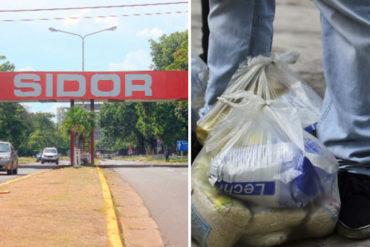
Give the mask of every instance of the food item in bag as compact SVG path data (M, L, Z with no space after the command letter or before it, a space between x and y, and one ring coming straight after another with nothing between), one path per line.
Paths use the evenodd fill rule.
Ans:
M330 234L334 231L338 218L340 206L339 199L336 200L330 199L328 200L324 200L320 202L320 204L310 208L310 212L306 222L305 221L304 229L307 233L307 235L316 238L326 236Z
M234 246L243 247L247 246L262 247L276 246L288 241L313 237L321 237L332 233L335 228L339 207L338 194L332 193L326 198L314 202L303 208L270 208L248 204L228 196L217 190L208 183L207 176L210 166L211 158L204 148L195 161L192 168L192 216L191 220L192 228L192 237L200 247L206 246L211 247L229 247Z
M307 214L305 210L301 208L289 209L275 209L252 206L250 208L252 212L253 217L244 234L240 241L243 245L241 246L252 246L256 247L269 246L275 246L283 243L287 241L292 231L298 226L303 223L303 221Z
M336 177L335 169L335 164L332 160L321 157L318 163L312 163L309 158L305 157L303 152L292 143L282 142L279 143L233 148L220 158L217 155L212 162L212 167L209 174L211 180L218 189L226 193L255 204L274 208L279 207L285 208L290 207L304 207L316 198L328 192L326 185L330 188ZM314 150L309 148L309 144L314 143L313 140L306 138L306 152L314 152L307 155L309 157L319 156L323 151L320 149ZM333 164L333 167L324 167L327 163Z
M232 247L240 239L250 220L251 216L249 209L241 202L225 195L210 185L207 180L207 175L210 160L208 156L201 152L195 161L192 170L192 210L191 214L192 230L192 238L196 240L199 245L203 247Z
M197 123L196 130L196 135L199 142L200 142L203 146L208 136L211 129L221 120L227 115L230 109L231 108L227 106L219 107L221 108L215 106L215 107L211 109L209 113L201 119L200 118L200 122ZM215 112L218 108L219 110L220 111L216 112ZM218 104L217 102L216 105Z
M336 177L337 165L334 156L310 134L304 132L297 112L284 102L277 100L268 102L259 97L248 92L239 91L227 96L223 96L220 100L232 107L229 116L221 121L213 128L204 148L213 154L209 176L210 183L227 194L257 205L274 208L304 207L316 198L331 193L331 189ZM240 103L233 103L230 99L241 99Z

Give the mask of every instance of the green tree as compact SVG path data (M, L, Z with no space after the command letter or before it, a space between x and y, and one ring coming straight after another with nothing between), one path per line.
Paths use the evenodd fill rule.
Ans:
M4 141L8 141L12 143L15 148L21 150L18 150L21 155L27 152L24 144L26 141L27 136L31 130L31 126L29 123L29 117L24 107L17 103L0 103L0 140ZM0 65L0 72L14 71L15 66L8 61ZM0 56L0 61L7 58L4 56Z
M63 122L62 127L64 131L65 136L69 135L71 131L75 132L77 144L80 148L84 148L85 144L85 138L89 136L92 131L95 127L95 113L85 110L81 107L75 106L69 109L65 114L66 117Z
M13 64L8 61L5 61L7 62L1 64L0 67L0 72L14 71L15 67L14 64ZM6 59L6 57L5 56L1 56L0 54L0 60Z
M53 114L47 113L28 113L22 105L17 103L0 103L0 140L11 142L16 149L17 149L20 156L26 155L28 156L33 155L47 146L56 146L60 152L65 153L68 149L68 142L66 138L63 138L58 128L52 120ZM0 71L4 72L9 71L14 71L15 65L7 61L0 65ZM0 60L5 59L5 56L0 56Z
M141 103L116 103L112 104L106 103L101 107L99 119L99 123L102 128L103 136L98 146L118 150L127 149L130 145L141 153L151 153L155 150L158 138L162 140L165 148L175 151L177 140L187 140L188 105L187 102L162 102L152 103L145 102ZM152 67L155 70L188 70L188 31L183 32L176 32L169 35L163 35L158 42L150 39L151 52L153 64Z
M176 140L187 140L188 120L188 102L159 102L157 103L150 103L155 105L151 111L147 111L153 116L144 116L148 119L154 118L147 124L146 128L142 126L140 129L147 129L152 130L153 135L163 140L166 149L176 149ZM151 53L154 65L152 65L153 69L158 70L188 70L188 32L187 30L183 32L176 32L169 35L170 36L163 35L158 42L150 40L152 52ZM144 115L139 114L139 122L144 126L146 122L142 119Z
M102 128L103 136L97 147L113 150L127 150L130 145L140 153L145 153L150 154L155 150L157 143L157 138L162 139L165 149L176 150L176 140L187 140L187 104L183 102L169 103L171 102L161 102L157 103L104 103L100 110L99 123Z
M128 149L129 146L136 149L141 153L145 152L144 147L144 136L140 133L136 127L136 125L138 118L136 111L136 103L116 103L112 104L108 103L104 103L101 108L99 118L99 125L101 126L103 134L101 141L98 143L98 147L102 148L106 148L114 150L121 150Z
M66 154L68 150L68 138L63 137L63 136L57 125L51 119L55 116L50 113L32 113L31 115L33 127L33 132L28 136L27 148L33 155L44 148L49 146L56 147L60 153Z
M158 42L151 39L150 41L151 52L153 64L151 67L155 70L188 70L188 32L187 30L183 32L176 32L169 35L162 35Z
M151 103L148 102L144 103L137 103L136 106L136 113L138 117L136 124L136 128L139 132L144 138L144 142L143 144L145 148L147 154L148 154L152 153L155 149L156 145L156 139L158 131L156 123L155 113L156 109L156 103Z
M155 104L155 108L152 112L154 118L154 122L155 136L163 140L164 148L169 150L175 151L176 147L176 141L181 140L187 140L188 129L187 124L187 104L184 102L175 102L177 103L169 102L159 102Z
M23 155L27 153L26 145L28 136L31 131L32 126L28 122L29 118L28 114L24 108L24 107L19 104L15 103L0 103L0 140L4 141L8 141L12 143L15 148L19 151L20 155Z

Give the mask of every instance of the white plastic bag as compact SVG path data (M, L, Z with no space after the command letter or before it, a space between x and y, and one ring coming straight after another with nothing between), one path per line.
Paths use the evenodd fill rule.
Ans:
M209 167L210 157L205 152L201 152L197 157L192 168L192 187L191 220L192 237L201 247L231 247L241 238L251 218L251 214L248 208L241 202L222 193L209 184L207 177Z
M254 58L250 58L246 61L240 64L238 70L233 76L223 95L228 95L237 91L242 90L250 91L266 100L278 98L297 109L300 118L302 122L303 128L311 132L315 129L316 124L319 118L322 100L313 90L304 83L288 68L287 64L295 63L298 58L299 54L295 52L287 52L281 55L275 54L270 57L258 56ZM197 122L197 137L200 142L204 144L210 130L221 120L229 114L230 107L217 101L210 111Z
M191 127L195 129L195 124L199 118L199 112L200 108L204 105L204 96L207 85L208 79L209 74L207 66L203 61L196 53L194 50L191 50L191 84L192 82L191 89L191 106L192 126L194 122L194 126Z
M309 205L303 208L270 208L252 205L248 203L229 196L210 185L207 174L209 173L212 157L203 149L195 160L192 166L192 193L191 226L192 238L197 246L206 247L229 247L238 246L242 247L251 246L255 247L262 246L266 247L278 245L288 241L307 238L318 237L322 237L332 233L335 227L339 210L339 198L328 198Z
M225 193L254 204L274 208L304 207L309 203L320 197L330 196L338 191L331 191L332 185L336 179L337 165L335 158L317 139L303 130L300 118L295 108L278 98L270 101L264 100L250 92L238 91L230 95L226 95L220 98L223 103L228 104L231 108L229 115L218 123L212 130L205 145L206 152L211 152L212 160L209 175L209 182ZM239 103L232 103L232 101L239 101Z
M197 132L198 138L206 144L192 165L192 237L201 246L215 247L249 246L275 246L288 241L313 237L323 237L334 231L338 215L340 204L336 176L337 165L334 158L317 139L303 130L314 126L318 119L322 100L286 68L286 64L294 62L298 56L294 53L287 53L280 56L258 57L241 64L222 97L205 117L198 121ZM246 195L234 193L244 191ZM218 185L218 189L210 184Z

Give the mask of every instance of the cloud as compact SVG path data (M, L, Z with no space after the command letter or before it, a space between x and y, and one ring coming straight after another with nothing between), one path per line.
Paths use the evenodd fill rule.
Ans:
M116 18L113 17L109 18L96 18L94 19L94 23L99 24L103 24L108 27L115 26L119 26L120 22L119 18Z
M16 71L35 71L37 70L29 66L27 66L19 69L16 69Z
M88 9L83 9L72 13L67 16L64 17L68 19L66 19L62 21L62 25L65 27L72 27L77 25L84 19L69 19L67 18L74 17L81 17L88 16L88 15L91 11Z
M137 32L136 35L138 37L157 38L158 38L164 34L166 33L162 30L156 27L155 27L151 29L144 29Z
M148 70L152 60L150 54L143 50L141 49L136 51L128 53L123 61L118 63L110 63L109 66L109 70L112 71L118 71L123 70L127 71L144 70Z

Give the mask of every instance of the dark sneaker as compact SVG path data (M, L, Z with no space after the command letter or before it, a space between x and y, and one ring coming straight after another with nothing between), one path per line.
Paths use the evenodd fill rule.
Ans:
M363 166L358 169L353 166L340 169L338 175L338 182L341 201L341 207L337 229L338 234L347 238L356 239L363 239L370 238L370 176L366 175L369 170ZM364 171L360 175L360 171Z

